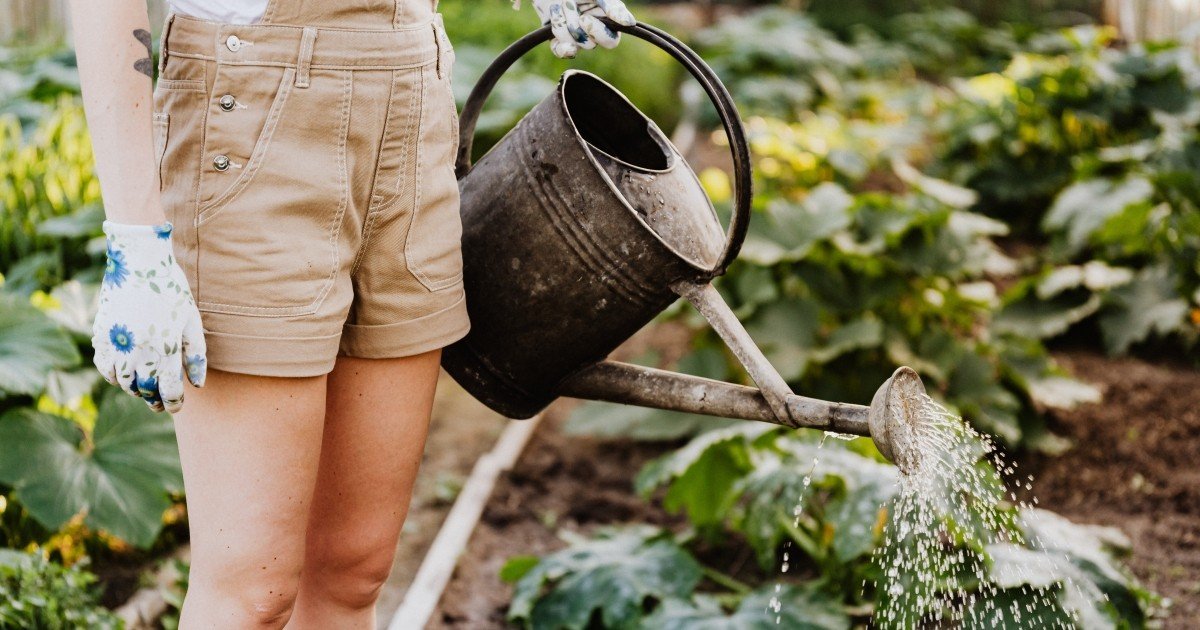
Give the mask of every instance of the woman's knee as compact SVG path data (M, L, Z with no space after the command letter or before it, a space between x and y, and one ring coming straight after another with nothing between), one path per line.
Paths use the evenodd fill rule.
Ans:
M361 538L356 541L323 545L318 549L309 548L303 578L306 589L312 588L320 592L322 598L349 609L360 609L374 605L391 572L395 551L395 539L371 540Z
M187 596L203 612L203 616L215 622L227 620L231 627L282 628L292 614L300 584L299 562L287 567L272 567L261 559L249 558L240 563L230 563L223 566L191 567Z

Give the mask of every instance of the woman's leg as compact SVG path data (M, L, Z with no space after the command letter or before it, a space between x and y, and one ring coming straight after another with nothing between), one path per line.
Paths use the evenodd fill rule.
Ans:
M191 537L191 565L188 590L181 614L180 630L263 628L281 628L291 614L303 561L306 524L317 473L325 411L325 376L298 378L260 377L209 369L204 389L188 388L183 409L174 416L184 476Z
M340 356L328 382L326 422L315 499L310 517L304 568L294 614L287 628L298 630L330 630L375 628L375 601L390 572L400 531L408 508L425 441L438 376L441 349L407 357L387 359L366 359Z

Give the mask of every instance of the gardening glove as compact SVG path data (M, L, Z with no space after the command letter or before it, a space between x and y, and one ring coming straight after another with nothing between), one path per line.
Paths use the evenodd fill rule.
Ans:
M105 220L102 227L107 238L107 262L99 295L99 309L93 324L94 363L107 381L142 399L154 410L175 412L181 408L184 396L183 372L195 387L203 386L206 374L206 347L200 316L183 271L174 258L171 237L173 226L169 221L159 225L117 223Z
M619 41L620 34L600 21L599 17L606 17L622 25L631 26L636 25L636 20L621 0L531 0L543 25L550 24L554 38L551 43L551 50L558 58L573 58L580 49L593 49L597 44L605 48L614 48ZM514 0L514 6L518 6L519 0Z

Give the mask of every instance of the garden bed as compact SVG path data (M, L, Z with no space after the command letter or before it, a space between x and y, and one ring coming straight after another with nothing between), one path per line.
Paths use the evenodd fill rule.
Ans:
M1057 430L1076 441L1076 447L1059 457L1025 457L1021 464L1036 475L1034 491L1043 506L1081 522L1116 526L1130 536L1134 554L1125 560L1145 585L1174 601L1165 628L1200 628L1200 497L1194 463L1200 455L1200 371L1163 367L1135 359L1111 359L1083 350L1055 354L1081 377L1104 387L1106 403L1055 415ZM546 418L513 471L501 478L429 628L506 628L504 617L512 590L497 575L509 556L541 553L566 546L555 534L559 528L587 532L603 525L631 522L678 525L684 521L637 497L632 490L633 477L644 463L678 445L564 436L561 426L577 401L560 400L549 408Z

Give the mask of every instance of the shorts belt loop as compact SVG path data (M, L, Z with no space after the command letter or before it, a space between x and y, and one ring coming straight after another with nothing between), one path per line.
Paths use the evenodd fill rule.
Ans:
M169 32L176 15L172 10L167 16L160 35L159 49L158 76L161 77L163 73L168 55L168 48L167 44Z
M317 28L309 26L303 29L302 37L297 64L297 70L294 85L298 88L308 88L310 83L309 77L311 64L317 33Z

